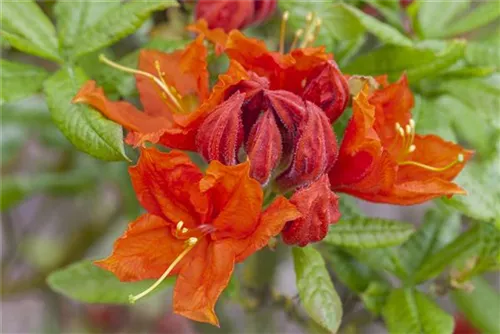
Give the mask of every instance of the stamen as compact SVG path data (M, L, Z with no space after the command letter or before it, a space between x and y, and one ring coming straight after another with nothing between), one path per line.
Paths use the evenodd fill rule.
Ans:
M282 17L280 33L279 49L279 53L283 54L284 52L285 35L287 22L288 21L289 13L288 11L285 11Z
M310 37L311 37L311 41L308 44L308 46L312 46L314 43L319 34L320 29L322 22L322 20L318 18L315 23L315 26L314 31Z
M296 45L297 45L298 41L302 35L303 35L304 31L303 29L298 29L295 34L295 36L290 48L290 51L294 49L295 49Z
M451 168L457 164L464 162L464 158L463 154L458 154L457 159L449 164L445 166L440 168L431 166L417 162L413 161L404 161L397 164L401 165L411 165L435 172L441 172L447 170Z
M150 287L141 293L137 295L129 295L129 301L132 305L138 300L142 298L151 292L157 287L158 287L174 268L191 249L195 246L198 241L198 239L194 237L190 237L186 242L186 247L179 255L171 264L158 280Z
M307 46L307 44L311 42L311 36L313 36L313 31L315 24L314 26L313 21L315 16L315 12L311 12L307 14L306 19L306 25L304 31L304 36L306 36L304 40L300 45L301 49Z
M182 231L180 232L184 234L188 232L188 229L186 228L182 228L181 230Z
M416 150L416 146L414 144L410 145L410 146L408 150L409 153L411 153L415 151Z
M175 106L179 111L183 111L182 107L172 94L170 90L163 80L163 78L159 79L159 78L147 72L139 70L133 69L123 66L108 59L104 54L99 54L99 60L104 63L112 67L125 72L144 76L153 80L162 90L169 98L173 102Z

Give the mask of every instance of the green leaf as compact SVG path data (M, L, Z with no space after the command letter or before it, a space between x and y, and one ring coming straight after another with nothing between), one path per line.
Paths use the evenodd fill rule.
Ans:
M27 97L41 90L43 82L48 76L48 72L41 68L36 66L13 62L1 58L0 63L0 82L2 89L0 99L0 104L17 100Z
M415 106L412 112L412 117L416 123L416 132L423 135L428 134L438 135L444 139L450 141L457 142L457 137L454 130L451 125L453 121L453 117L456 117L456 111L451 108L454 102L460 104L460 101L449 101L450 97L448 96L440 96L436 98L427 98L419 95L415 95Z
M116 276L110 272L95 266L90 260L83 260L51 273L47 279L47 283L53 290L70 298L86 303L125 304L129 304L128 296L137 294L145 290L153 284L154 280L147 280L129 283L127 282L120 282ZM174 279L170 278L165 281L151 293L148 296L152 295L164 289L173 284Z
M368 75L375 75L388 74L391 80L395 80L405 71L411 83L429 77L433 77L438 75L450 67L463 57L465 46L464 41L454 41L443 45L445 47L438 51L426 45L421 45L417 47L385 46L360 56L356 58L344 68L345 72Z
M398 249L395 247L387 247L383 248L372 248L368 249L354 248L346 248L345 250L359 261L374 270L384 270L396 275L396 276L403 278L407 276L405 269L402 264L397 252Z
M427 1L419 0L418 23L420 31L425 38L438 38L446 36L446 31L452 21L456 16L458 14L468 8L470 0L456 1Z
M53 9L57 20L57 24L59 39L63 47L67 49L71 49L82 33L88 28L94 24L105 15L111 12L120 6L120 1L98 1L76 0L70 1L58 1Z
M454 323L453 317L445 312L434 302L421 292L410 289L396 289L391 292L383 311L383 316L387 326L389 333L399 334L403 333L442 334L453 333Z
M63 173L48 173L29 175L3 176L2 180L0 210L1 212L14 206L23 200L38 193L46 192L57 195L62 195L77 192L92 186L94 179L90 174L84 171L79 170Z
M293 248L293 253L297 285L301 302L305 310L313 320L329 331L335 333L339 328L342 317L342 307L340 299L333 285L320 253L311 247L306 247L302 248Z
M484 66L493 66L496 70L500 69L500 55L499 53L500 43L496 43L476 42L469 42L465 51L465 58L468 63L473 65Z
M487 1L480 4L466 15L458 20L450 24L444 31L443 35L444 37L453 36L465 33L473 30L488 24L492 22L500 17L500 4L496 1Z
M483 221L498 221L500 218L500 188L492 185L497 185L500 181L500 155L491 161L479 162L474 161L469 163L461 173L454 181L466 190L468 194L465 196L455 196L450 199L443 199L444 203L453 206L466 215L472 218Z
M148 0L133 0L123 4L118 8L111 11L102 17L94 24L84 31L76 41L73 55L75 58L102 48L109 45L132 33L139 28L142 23L146 20L153 11L163 10L169 7L176 6L177 2L173 0L152 1Z
M473 291L453 290L451 294L451 298L460 311L474 327L485 333L500 333L500 323L498 320L498 316L500 313L500 296L499 292L492 288L487 281L479 277L475 277L471 281L474 287Z
M0 127L1 134L0 138L1 160L1 164L2 168L9 164L17 155L21 149L24 145L27 138L27 129L13 124L7 124L2 121L1 128ZM1 202L5 201L2 197Z
M98 112L82 105L70 103L77 92L79 88L87 79L84 72L78 68L66 68L60 70L47 80L44 85L44 89L47 96L47 102L49 106L53 120L64 135L79 149L99 159L112 161L115 160L128 160L124 152L122 128L117 124L107 119Z
M391 246L400 244L409 238L413 231L413 225L401 222L376 218L364 218L360 217L349 220L342 220L331 226L328 234L323 241L335 245L347 247L370 248L377 248Z
M453 263L477 255L479 264L490 263L496 260L497 255L500 251L500 231L491 224L487 223L480 223L471 228L445 247L428 258L425 261L415 275L414 280L420 282L437 276L447 267Z
M386 302L391 290L391 286L386 282L381 283L380 281L372 281L364 292L360 296L366 308L375 315L379 315L383 311L383 307L385 306Z
M413 45L412 41L405 36L396 29L391 26L384 23L354 7L346 4L339 4L333 6L338 6L345 9L346 12L354 16L358 19L360 24L369 32L376 36L380 40L385 43L394 45L407 46L409 47Z
M2 2L2 7L0 19L2 26L1 34L3 38L9 42L14 47L24 52L59 62L61 58L58 51L58 42L55 29L49 18L45 15L35 1L27 0L25 1L12 1Z
M429 257L451 241L460 233L461 224L460 215L457 213L443 210L431 209L426 214L424 220L424 224L400 247L399 251L400 257L410 277Z

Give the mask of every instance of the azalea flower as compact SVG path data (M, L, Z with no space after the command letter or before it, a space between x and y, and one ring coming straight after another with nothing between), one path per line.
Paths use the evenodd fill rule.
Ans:
M270 238L279 234L286 222L300 217L298 210L285 197L278 197L262 212L263 194L260 184L249 176L250 162L233 166L225 166L216 161L211 162L204 175L185 153L175 150L169 153L163 153L154 148L142 148L140 158L136 166L129 169L130 176L139 201L147 212L131 223L124 235L115 242L114 249L110 257L95 263L101 267L112 272L122 281L137 281L147 279L159 279L154 285L139 295L129 297L134 302L146 295L168 276L177 276L173 298L173 311L190 319L219 325L214 310L215 303L229 281L235 265L268 244Z
M235 0L198 0L195 9L196 20L203 19L208 23L209 28L221 28L226 31L234 29L242 29L250 25L261 22L271 15L276 10L277 0L247 0L243 1Z
M409 88L407 78L403 76L397 83L389 84L385 77L377 78L382 87L370 94L368 85L353 100L353 115L347 126L339 152L339 158L329 173L332 190L344 192L369 201L403 205L418 204L440 196L451 196L455 194L465 194L464 190L452 182L474 153L434 135L420 135L415 133L415 123L411 116L411 109L414 103L413 96Z
M207 65L206 61L207 51L200 36L183 50L167 53L151 50L141 50L139 57L139 65L137 70L128 68L115 63L101 55L101 61L119 70L135 74L140 98L145 112L141 112L133 105L123 101L111 101L107 99L102 89L96 86L95 81L89 81L84 85L73 99L73 103L84 103L90 105L101 112L107 117L130 131L126 139L127 143L136 146L141 145L145 142L160 143L169 147L190 150L196 150L195 140L196 130L205 117L219 104L223 97L226 87L240 80L246 76L246 72L237 63L233 62L226 73L220 76L215 86L209 91Z

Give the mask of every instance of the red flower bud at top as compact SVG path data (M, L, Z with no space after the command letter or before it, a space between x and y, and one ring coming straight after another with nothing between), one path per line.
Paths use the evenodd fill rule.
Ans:
M324 175L318 179L318 180L307 186L296 191L291 198L290 202L295 205L302 215L302 217L289 222L285 226L282 232L283 241L287 244L296 245L303 247L312 242L316 242L322 240L326 235L328 231L328 226L337 222L340 218L340 213L338 209L338 196L330 190L328 176Z
M295 143L292 161L287 170L277 178L277 184L283 191L302 184L314 181L329 170L333 165L336 159L338 151L335 135L328 119L320 108L311 102L305 101L305 109L304 118L300 123L298 129L298 136Z
M243 128L241 120L241 107L244 100L245 94L237 92L217 107L209 114L200 127L196 137L196 143L199 153L203 155L207 160L218 160L226 165L232 165L237 164L237 153L243 141Z
M334 61L329 61L312 72L307 79L302 96L305 100L311 101L321 108L327 115L331 122L334 122L337 118L341 116L346 107L349 100L349 91L348 82L340 71L337 65Z
M412 5L413 0L400 0L400 6L404 8L408 7L411 3Z
M276 0L219 0L215 1L211 0L199 0L196 6L195 15L197 20L202 19L206 20L210 29L217 28L221 28L228 32L234 29L242 29L248 25L262 21L272 14L276 7Z

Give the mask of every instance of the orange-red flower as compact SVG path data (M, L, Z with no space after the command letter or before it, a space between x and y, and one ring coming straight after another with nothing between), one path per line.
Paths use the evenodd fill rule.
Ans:
M223 98L225 89L235 83L246 77L246 73L239 64L232 62L226 74L221 75L218 82L209 94L207 66L206 61L207 51L200 36L183 50L179 50L172 53L166 53L150 50L142 50L139 57L139 69L135 70L123 67L104 58L101 59L108 64L121 70L136 74L137 86L144 112L139 111L135 106L123 101L111 101L106 98L102 89L96 86L94 81L87 82L74 97L73 102L89 104L110 119L120 124L130 131L126 140L131 145L141 145L144 141L157 142L173 148L195 150L195 137L198 126Z
M203 19L207 21L209 28L221 28L227 31L234 29L242 29L247 26L262 21L272 14L276 8L277 0L247 0L243 1L235 0L198 0L195 10L196 20Z
M139 201L148 212L130 224L124 235L116 241L112 255L106 259L96 262L97 265L112 272L122 281L135 281L147 279L157 279L163 276L177 275L173 299L173 311L194 320L219 325L213 308L219 296L228 283L233 271L234 265L266 245L271 237L278 235L286 222L300 217L298 210L282 196L278 198L262 213L263 194L260 184L249 176L249 162L234 166L225 166L216 161L212 162L204 175L190 160L187 155L179 151L163 153L153 148L143 148L138 164L130 169L131 179ZM141 298L141 294L131 297L132 301Z
M405 205L417 204L438 197L466 193L463 189L451 182L462 169L473 153L456 144L446 141L435 135L423 135L415 134L415 123L410 116L414 101L405 75L395 84L384 84L382 88L369 95L367 87L356 96L353 103L353 115L347 127L336 164L329 172L332 188L369 201ZM385 78L379 78L379 82L384 83Z

